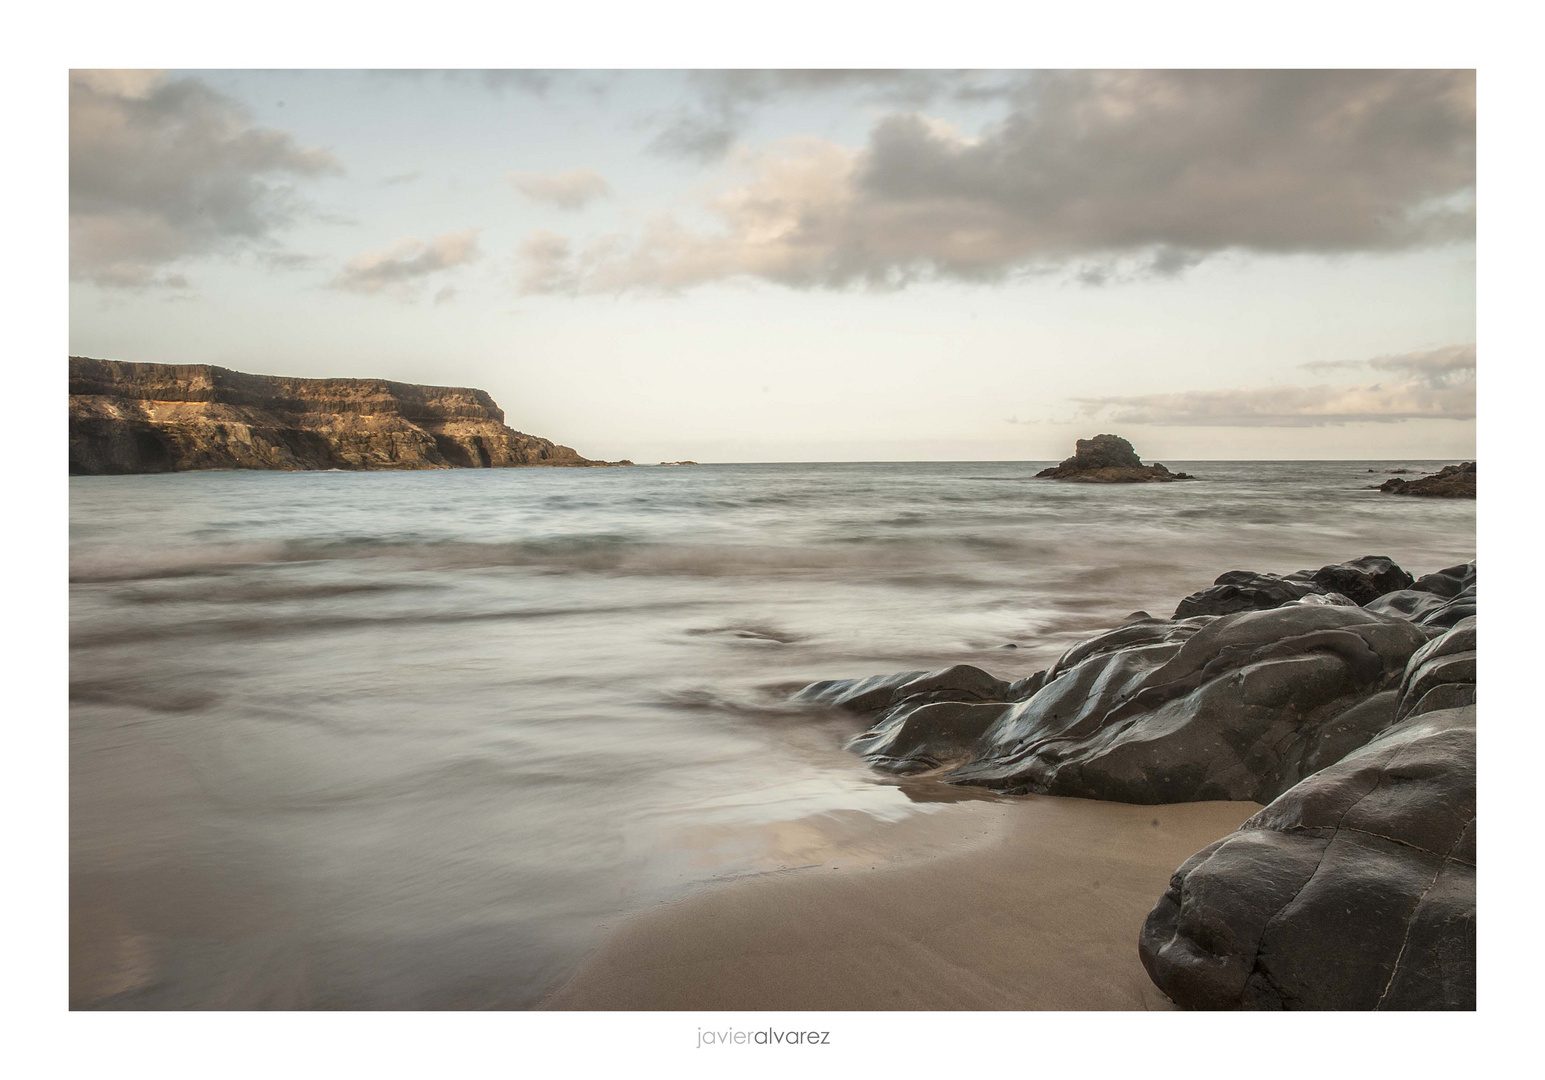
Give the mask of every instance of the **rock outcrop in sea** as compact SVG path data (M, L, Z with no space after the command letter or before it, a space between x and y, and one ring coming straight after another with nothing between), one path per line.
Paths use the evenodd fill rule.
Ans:
M1475 563L1415 578L1384 556L1366 557L1283 576L1235 570L1183 602L1171 620L1140 614L1067 650L1050 668L1010 683L972 666L810 684L795 701L856 713L869 725L849 743L877 769L1018 794L1049 794L1148 804L1229 799L1270 804L1236 832L1184 863L1142 930L1142 957L1156 984L1182 1006L1209 1008L1474 1008L1474 847Z
M506 427L502 409L482 390L409 384L373 379L308 379L253 375L211 365L160 365L70 357L70 474L121 474L213 469L349 470L606 465L580 456L572 449Z
M1438 472L1414 481L1406 481L1397 476L1385 481L1378 490L1392 494L1447 498L1476 498L1476 463L1471 461L1444 467Z
M1075 454L1054 467L1040 471L1036 477L1092 483L1142 483L1194 479L1186 473L1172 473L1162 464L1143 465L1130 442L1113 434L1099 434L1090 439L1076 440Z

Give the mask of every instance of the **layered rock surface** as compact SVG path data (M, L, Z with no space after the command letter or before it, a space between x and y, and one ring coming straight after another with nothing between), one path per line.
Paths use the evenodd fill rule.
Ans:
M1368 557L1285 576L1246 573L1189 599L1197 613L1165 620L1140 615L1069 649L1049 669L1010 683L972 666L811 684L795 700L857 713L870 723L849 745L877 769L1018 793L1042 793L1143 804L1247 798L1271 805L1236 834L1206 849L1183 866L1143 932L1144 961L1159 987L1184 1006L1218 1008L1467 1008L1474 1002L1474 712L1476 674L1475 563L1414 578L1384 556Z
M1054 467L1040 471L1036 477L1092 483L1130 483L1165 482L1193 478L1184 473L1172 473L1162 464L1143 465L1130 442L1116 435L1101 434L1087 440L1076 440L1075 454Z
M419 469L465 467L561 466L598 465L569 448L506 427L503 413L484 390L418 385L370 379L307 379L252 375L210 365L159 365L70 357L70 473L113 474L213 469Z

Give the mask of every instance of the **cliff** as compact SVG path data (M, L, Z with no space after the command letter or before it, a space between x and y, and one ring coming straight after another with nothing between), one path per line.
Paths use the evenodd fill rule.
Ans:
M573 449L508 428L503 413L487 393L477 389L418 385L371 379L308 379L253 375L211 365L159 365L69 357L69 466L71 474L122 474L214 469L344 470L606 465L580 457Z

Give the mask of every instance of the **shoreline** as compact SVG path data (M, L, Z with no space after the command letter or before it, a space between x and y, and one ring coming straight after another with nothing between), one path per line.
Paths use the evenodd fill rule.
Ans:
M1176 1008L1152 983L1138 958L1138 931L1178 865L1261 809L1254 802L1211 802L1149 806L1047 796L1028 796L1007 800L963 802L898 822L876 823L868 843L817 866L744 878L707 888L621 921L536 1008L552 1010L1123 1010Z

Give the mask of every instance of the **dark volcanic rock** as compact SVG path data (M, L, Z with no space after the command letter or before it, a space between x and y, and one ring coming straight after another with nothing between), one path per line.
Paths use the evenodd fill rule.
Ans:
M793 700L800 703L835 707L858 713L873 712L904 700L914 705L943 701L963 702L984 701L999 702L1007 700L1010 684L970 665L957 665L931 672L913 671L856 680L832 680L811 684L797 693Z
M1414 583L1413 577L1387 557L1369 555L1345 563L1328 565L1314 572L1310 580L1324 592L1338 592L1361 606L1387 593L1407 588Z
M1407 618L1419 625L1433 629L1449 628L1476 614L1476 565L1473 561L1423 576L1408 588L1383 595L1365 605L1368 610Z
M1475 708L1471 706L1413 714L1286 792L1233 833L1199 852L1179 868L1139 934L1139 956L1157 986L1183 1007L1210 1009L1475 1009Z
M1311 582L1271 574L1235 570L1220 575L1212 586L1186 597L1176 608L1174 619L1185 619L1200 615L1223 615L1255 610L1269 610L1308 596L1319 594L1321 590Z
M1424 575L1416 580L1411 588L1415 590L1424 591L1446 598L1452 598L1467 590L1473 590L1477 582L1477 570L1475 561L1471 561Z
M1144 803L1249 799L1270 804L1236 831L1183 863L1141 930L1140 955L1154 982L1177 1003L1190 1008L1398 1009L1475 1008L1475 618L1462 616L1446 633L1430 620L1474 606L1476 576L1473 562L1413 580L1385 557L1369 557L1282 577L1234 572L1214 587L1265 593L1273 608L1161 621L1137 611L1120 627L1092 636L1067 650L1048 670L1009 684L971 666L811 685L799 699L849 709L872 721L849 745L878 769L897 774L929 772L945 781L1001 790ZM1364 594L1403 584L1359 607L1328 584Z
M1397 477L1391 479L1380 485L1379 490L1388 493L1404 495L1450 498L1476 498L1476 463L1472 461L1444 467L1437 473L1409 482Z
M1176 608L1174 618L1188 618L1200 615L1221 615L1250 610L1267 610L1317 595L1341 597L1343 602L1365 605L1384 594L1413 586L1412 576L1386 557L1369 555L1343 563L1327 565L1315 571L1304 570L1285 576L1236 570L1220 575L1212 586L1186 597Z
M509 429L497 404L482 390L407 384L371 379L304 379L250 375L215 366L141 364L70 357L70 474L114 474L213 469L416 469L462 467L577 466L608 464L586 460L569 448Z
M1425 645L1412 656L1399 688L1396 716L1401 719L1427 712L1476 704L1477 618L1470 616L1461 621L1446 633Z
M1369 613L1354 606L1296 603L1279 609L1214 618L1139 621L1096 636L1070 649L1043 675L999 690L979 679L952 678L948 691L911 673L880 679L814 685L801 699L885 711L849 745L881 770L904 773L945 768L943 779L1010 792L1067 795L1147 804L1215 799L1270 800L1304 776L1360 745L1395 719L1398 685L1409 659L1429 638L1406 620ZM971 709L927 709L946 692Z
M1101 434L1087 440L1077 440L1075 454L1058 465L1041 471L1036 477L1099 483L1163 482L1193 478L1184 473L1171 473L1162 463L1144 466L1128 440L1111 434Z

